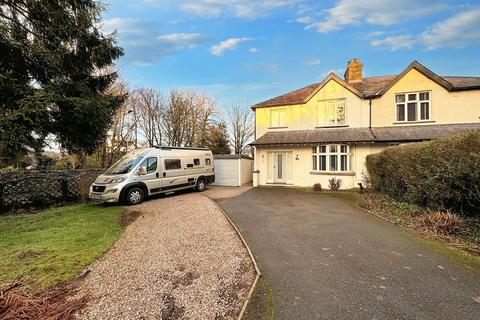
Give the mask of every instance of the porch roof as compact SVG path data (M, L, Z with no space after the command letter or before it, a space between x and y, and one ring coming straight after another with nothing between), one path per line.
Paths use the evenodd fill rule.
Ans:
M383 127L366 128L326 128L310 130L280 131L267 133L250 144L255 146L270 145L284 145L305 144L328 143L354 143L395 142L405 142L429 140L471 130L480 130L480 121L479 123L457 124L423 125L410 125Z

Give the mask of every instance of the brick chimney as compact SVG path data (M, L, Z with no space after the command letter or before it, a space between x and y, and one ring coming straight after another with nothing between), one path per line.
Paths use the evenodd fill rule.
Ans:
M347 68L345 72L344 77L347 82L361 81L362 79L362 73L363 65L358 58L355 58L348 61L348 63Z

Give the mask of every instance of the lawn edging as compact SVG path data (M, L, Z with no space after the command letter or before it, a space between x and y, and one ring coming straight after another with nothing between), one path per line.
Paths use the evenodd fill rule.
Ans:
M256 287L261 274L260 270L249 246L239 230L233 222L228 216L218 203L211 198L205 195L211 202L213 202L233 228L237 234L247 251L254 266L256 276L247 296L244 302L241 310L239 315L237 319L242 320L248 305L252 297L254 291Z

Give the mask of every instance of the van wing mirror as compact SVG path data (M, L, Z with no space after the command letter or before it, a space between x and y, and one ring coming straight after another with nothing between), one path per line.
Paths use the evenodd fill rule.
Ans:
M147 173L146 169L143 167L139 167L137 173L138 171L138 175L146 175Z

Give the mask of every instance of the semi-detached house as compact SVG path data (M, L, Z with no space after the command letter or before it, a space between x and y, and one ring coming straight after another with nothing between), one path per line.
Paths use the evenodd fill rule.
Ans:
M353 188L364 181L366 170L365 164L367 155L378 152L392 145L429 140L469 130L480 129L480 77L439 76L415 60L399 75L368 77L362 77L362 64L357 58L349 61L343 78L331 73L322 81L252 106L255 113L255 140L252 144L254 151L254 186L265 185L280 185L311 186L318 182L325 188L332 176L343 180L342 188Z

